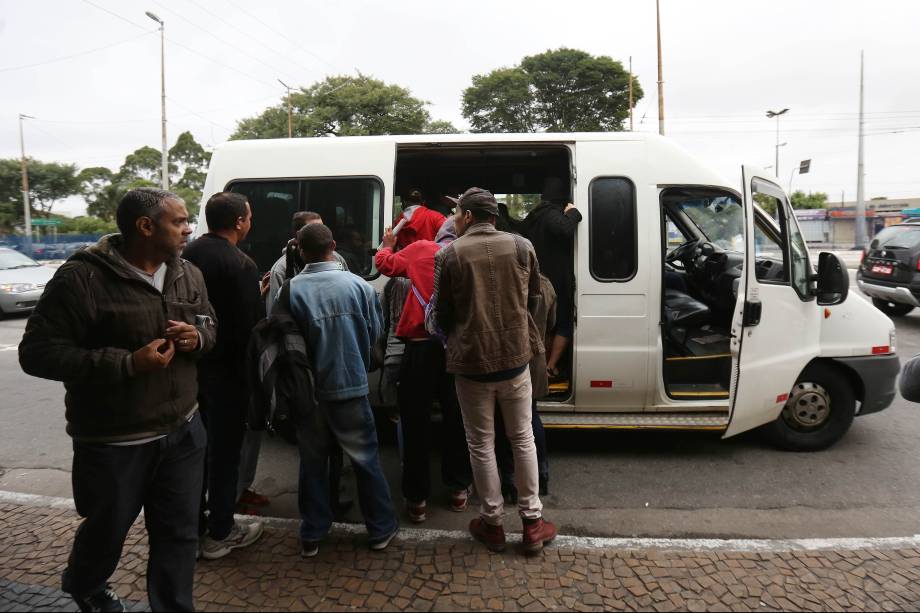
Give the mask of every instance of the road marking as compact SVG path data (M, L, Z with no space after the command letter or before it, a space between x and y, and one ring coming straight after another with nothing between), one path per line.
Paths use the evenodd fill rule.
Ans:
M560 535L554 542L557 546L575 549L659 550L666 551L716 551L749 552L818 551L835 550L846 551L866 549L875 550L908 549L920 549L920 536L810 539L686 539L585 537ZM0 504L15 504L25 506L75 509L74 500L67 498L52 497L0 490ZM465 541L470 539L469 534L463 531L411 528L402 528L399 533L402 540L421 542ZM267 525L296 529L300 523L297 519L265 517L257 519ZM365 534L366 530L363 525L335 523L332 531L349 534ZM254 521L254 517L236 515L237 519L245 522ZM520 535L509 534L509 542L520 541Z

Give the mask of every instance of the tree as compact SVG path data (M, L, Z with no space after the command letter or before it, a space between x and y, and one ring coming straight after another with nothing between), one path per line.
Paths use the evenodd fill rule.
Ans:
M178 180L171 180L171 189L185 200L190 215L197 215L200 208L200 202L211 154L204 149L194 138L190 132L186 131L179 135L175 144L168 152L171 167L175 166L175 170Z
M629 74L618 61L606 56L593 56L583 51L562 48L525 58L516 67L498 69L486 75L475 75L471 86L464 91L462 109L464 117L470 122L473 132L529 132L620 131L629 115ZM642 88L634 77L633 82L633 105L643 97Z
M29 195L31 207L41 216L47 217L57 201L80 193L80 186L75 165L40 161L28 157L27 162L29 185ZM20 161L16 159L0 160L0 202L12 206L17 218L22 218L22 190Z
M828 194L821 192L810 193L806 194L801 190L797 190L790 195L790 201L794 209L818 209L826 207L828 199Z
M293 135L300 137L342 136L397 134L453 133L457 130L446 121L432 122L426 101L413 97L408 89L368 77L343 75L329 77L308 87L291 93L293 113ZM241 120L230 139L282 138L288 136L287 95L279 105L268 108L261 115Z
M119 182L129 181L133 179L143 179L157 184L161 184L162 164L162 152L149 146L143 146L127 156L118 173ZM171 176L176 171L175 164L169 163L168 171Z

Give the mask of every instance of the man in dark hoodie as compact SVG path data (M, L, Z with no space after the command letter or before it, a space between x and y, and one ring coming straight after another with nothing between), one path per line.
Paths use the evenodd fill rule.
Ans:
M30 375L64 382L67 426L74 448L72 479L76 509L84 519L77 532L62 584L83 611L121 611L124 607L107 582L117 566L128 530L144 508L150 548L147 570L148 597L152 610L193 610L192 588L198 539L197 524L207 437L197 409L197 357L216 344L214 316L200 270L178 257L191 232L185 203L175 194L159 189L142 188L129 191L119 203L116 216L120 234L105 236L94 246L78 252L58 269L28 321L19 352L21 367Z

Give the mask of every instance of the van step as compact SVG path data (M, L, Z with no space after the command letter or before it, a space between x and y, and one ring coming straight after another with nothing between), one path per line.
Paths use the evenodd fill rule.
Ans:
M668 393L672 398L679 399L695 400L712 399L729 399L730 393L721 383L673 383L668 386Z
M727 413L698 413L694 414L680 413L676 414L666 413L634 413L600 414L570 413L564 414L540 413L545 428L564 429L683 429L706 430L724 430L730 421Z

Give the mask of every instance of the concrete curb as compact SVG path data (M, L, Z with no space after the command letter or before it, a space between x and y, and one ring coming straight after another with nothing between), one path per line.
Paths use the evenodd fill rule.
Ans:
M920 550L920 535L899 537L803 539L686 539L585 537L559 535L555 541L555 546L573 549L603 549L681 551L712 551L766 553L790 551L835 551L914 549ZM25 506L75 510L74 500L69 499L13 492L0 490L0 504L13 504ZM402 528L399 537L402 541L424 543L470 540L467 532L416 528ZM258 520L267 526L296 531L299 523L296 519L266 517ZM339 534L364 534L366 529L362 525L335 523L332 531ZM509 533L509 543L519 541L521 536ZM255 520L250 516L236 516L240 520L245 522Z

